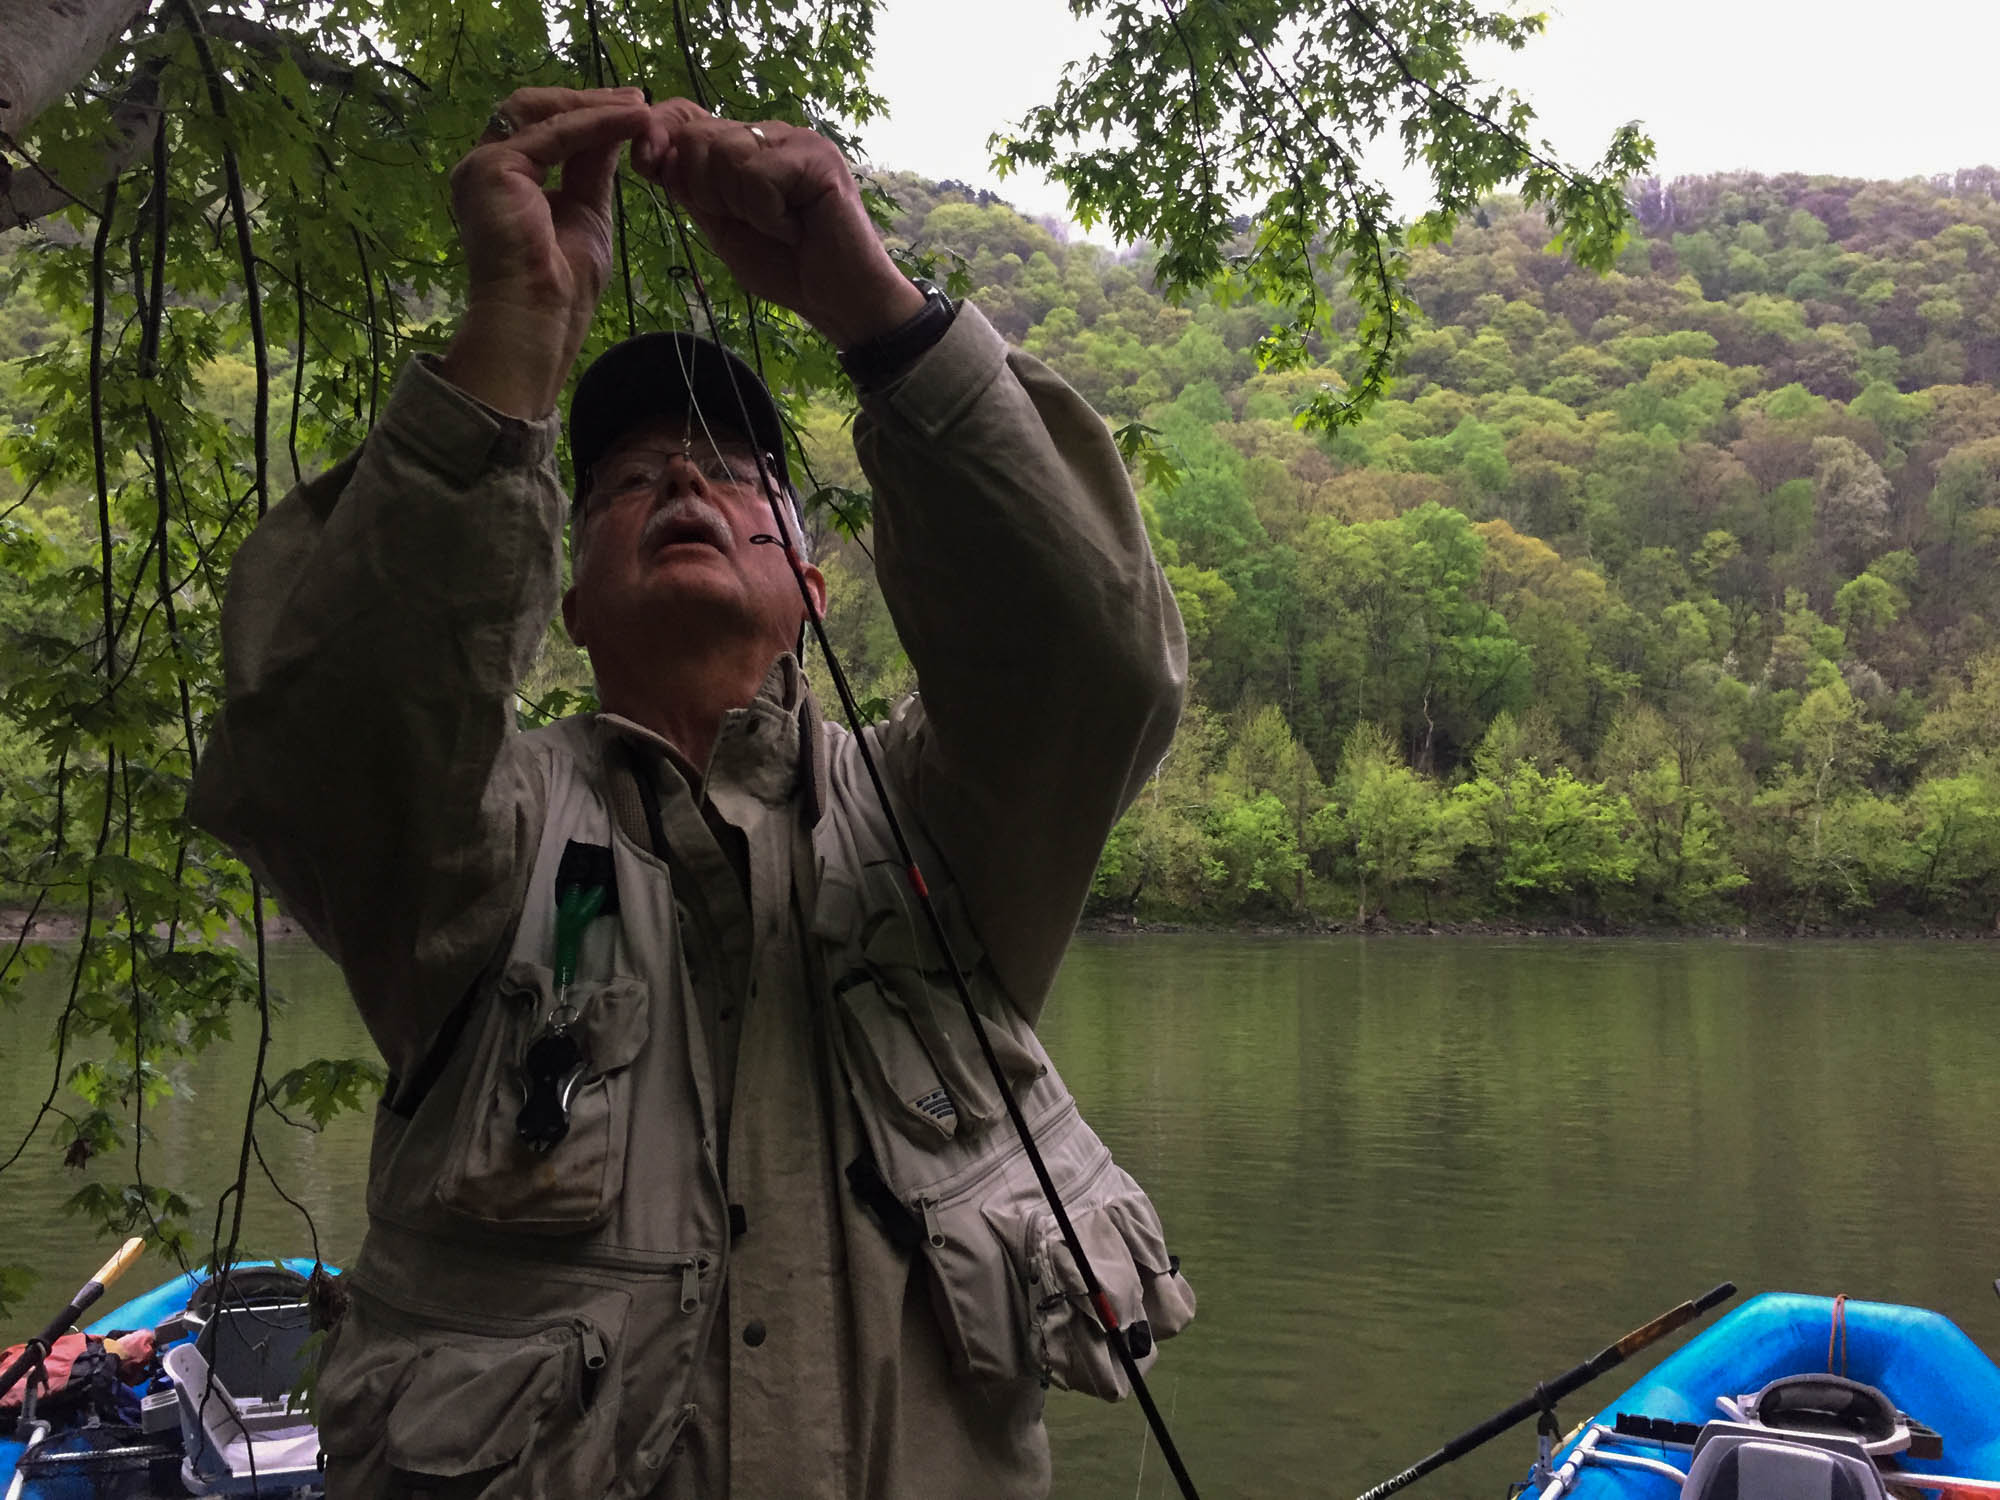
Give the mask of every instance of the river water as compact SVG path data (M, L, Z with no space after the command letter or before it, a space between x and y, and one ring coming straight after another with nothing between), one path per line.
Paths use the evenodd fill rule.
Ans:
M1667 1307L1728 1278L1751 1290L1835 1291L1933 1306L2000 1351L2000 987L2000 954L1985 945L1148 936L1078 940L1043 1026L1049 1048L1100 1134L1153 1195L1202 1304L1193 1328L1163 1349L1152 1384L1204 1496L1350 1496ZM232 1174L253 1037L243 1036L185 1074L194 1096L156 1111L145 1174L189 1188L209 1206ZM1171 1493L1137 1408L1054 1394L1049 1407L1059 1496L1111 1500ZM35 1303L57 1305L102 1256L56 1209L79 1182L40 1146L0 1180L0 1260L47 1266ZM329 1260L350 1254L359 1237L366 1125L351 1118L316 1136L266 1126L270 1167L314 1217ZM284 993L274 1071L311 1055L366 1050L335 975L309 951L277 958ZM0 1017L0 1124L10 1145L46 1088L52 995ZM1526 1428L1411 1493L1497 1496L1531 1458ZM260 1187L247 1220L257 1247L302 1253L300 1217ZM1564 1409L1579 1419L1631 1379L1635 1363ZM17 1339L32 1318L20 1312L0 1334Z

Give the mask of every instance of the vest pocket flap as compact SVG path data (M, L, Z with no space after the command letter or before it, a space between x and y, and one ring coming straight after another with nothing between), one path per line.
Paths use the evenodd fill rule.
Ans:
M651 1009L644 984L629 978L572 984L566 998L573 1012L567 1028L579 1043L570 1075L539 1078L537 1087L563 1095L556 1138L523 1135L523 1110L529 1104L528 1053L547 1030L559 1002L548 967L517 960L504 972L478 1037L435 1193L445 1208L482 1224L535 1234L574 1234L594 1229L610 1218L623 1191L632 1102L631 1065L649 1037Z
M1172 1337L1185 1328L1196 1312L1193 1288L1179 1272L1179 1260L1167 1251L1161 1222L1151 1200L1131 1177L1114 1164L1109 1170L1111 1180L1099 1186L1110 1191L1101 1204L1071 1218L1077 1234L1100 1277L1106 1277L1105 1265L1120 1269L1129 1263L1136 1280L1115 1290L1106 1280L1114 1311L1128 1330L1140 1319L1147 1323L1146 1337L1156 1341ZM1045 1257L1057 1282L1095 1324L1102 1326L1095 1308L1084 1292L1083 1280L1051 1214L1044 1239ZM1136 1285L1138 1303L1130 1299Z
M1034 1176L1016 1149L999 1165L938 1195L917 1193L906 1200L921 1222L932 1297L955 1370L973 1380L1039 1379L1112 1401L1130 1393L1123 1369ZM1195 1313L1194 1295L1167 1252L1157 1212L1142 1190L1116 1163L1070 1102L1036 1127L1036 1137L1073 1224L1118 1320L1120 1333L1143 1369L1152 1362L1156 1342L1182 1331Z
M871 963L948 974L948 964L938 949L929 923L900 872L876 867L870 873L888 876L895 884L892 900L874 903L864 934L864 950ZM931 889L931 898L961 971L970 975L986 955L967 913L958 886L941 882Z
M579 1011L572 1027L581 1037L589 1075L596 1078L631 1065L650 1035L651 1006L645 985L636 979L618 979L596 986L572 985L570 1002Z
M481 1338L435 1344L423 1349L408 1386L391 1410L385 1432L385 1457L392 1467L407 1473L449 1478L490 1469L512 1462L523 1452L575 1383L575 1334L566 1332L513 1343Z
M314 1391L313 1410L320 1429L322 1449L331 1457L344 1458L360 1454L380 1440L385 1415L416 1358L417 1347L406 1339L362 1330L364 1314L351 1306L326 1343Z
M852 974L834 985L847 1057L866 1079L873 1098L891 1107L890 1117L901 1131L922 1145L953 1138L959 1126L958 1100L945 1086L943 1074L900 1001L891 999L871 974Z
M489 1273L469 1272L438 1292L455 1298L451 1306L405 1297L400 1289L386 1298L363 1281L331 1336L316 1390L315 1412L339 1493L379 1493L386 1469L439 1481L504 1470L505 1480L475 1485L489 1500L523 1500L532 1495L605 1493L613 1470L611 1435L618 1418L626 1295L549 1280L517 1295ZM535 1309L532 1318L503 1315L487 1310L494 1298ZM424 1269L442 1284L442 1261Z
M869 970L849 975L834 985L850 1058L861 1062L877 1100L894 1102L893 1120L920 1146L955 1137L961 1129L982 1130L1002 1120L1006 1109L956 992L929 985L916 976ZM1043 1075L1044 1065L1001 1026L989 1022L986 1030L1005 1075L1017 1090Z

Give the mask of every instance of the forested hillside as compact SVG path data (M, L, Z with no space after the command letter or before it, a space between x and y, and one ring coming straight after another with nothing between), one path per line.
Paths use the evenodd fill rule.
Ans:
M1300 431L1291 415L1337 368L1257 373L1258 309L1170 305L1152 292L1147 258L1066 242L995 201L905 180L893 184L913 247L963 259L973 296L1005 334L1052 363L1117 426L1152 429L1142 495L1191 636L1194 695L1172 755L1115 834L1096 883L1102 910L1157 918L1472 917L1696 923L1989 925L2000 893L2000 275L2000 173L1984 169L1929 183L1734 176L1647 184L1635 198L1640 231L1603 278L1548 252L1542 218L1495 202L1448 244L1417 251L1413 281L1423 326L1394 395L1359 426L1328 435ZM841 643L880 694L908 682L859 548L829 554ZM824 480L858 483L830 415L815 425Z
M1636 197L1639 231L1606 277L1548 252L1543 218L1499 201L1413 262L1421 329L1393 395L1357 428L1302 431L1292 416L1322 386L1341 384L1338 363L1260 375L1255 350L1270 321L1256 306L1172 305L1155 293L1148 256L1068 242L987 195L895 177L901 239L958 277L1006 335L1051 363L1135 443L1143 502L1189 629L1194 693L1172 755L1114 835L1096 884L1101 913L1178 920L1519 919L1539 922L1992 925L2000 895L2000 356L2000 174L1986 169L1931 183L1732 177L1647 184ZM838 642L872 697L911 685L861 546L829 530L822 547ZM34 420L19 362L55 337L53 321L18 294L0 306L0 399L13 425ZM248 352L221 350L206 368L198 400L232 428L248 424L253 380ZM90 499L81 491L35 497L37 545L86 556ZM821 408L804 425L820 484L863 489L838 411ZM534 690L587 683L582 659L555 639ZM32 630L26 598L9 590L0 624Z

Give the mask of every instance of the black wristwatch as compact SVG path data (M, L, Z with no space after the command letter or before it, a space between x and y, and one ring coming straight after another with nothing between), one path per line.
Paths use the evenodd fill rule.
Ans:
M864 392L880 388L912 365L916 359L940 341L956 317L957 306L944 290L928 280L918 279L912 282L926 297L923 307L899 327L839 354L841 364L857 388Z

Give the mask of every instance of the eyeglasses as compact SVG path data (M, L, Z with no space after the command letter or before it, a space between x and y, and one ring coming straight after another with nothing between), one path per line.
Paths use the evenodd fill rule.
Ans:
M666 488L674 460L690 463L707 484L719 486L754 486L763 470L776 468L770 455L743 448L715 448L700 445L679 449L636 449L620 453L591 466L582 505L589 510L615 505L629 497L650 496Z

